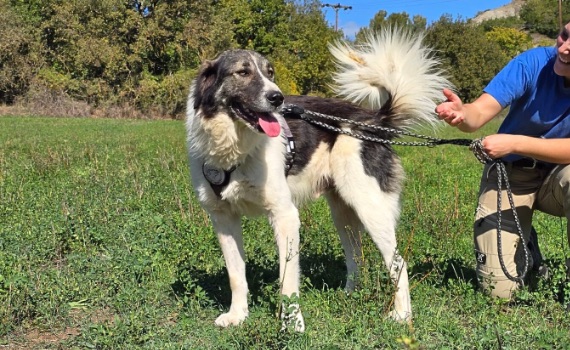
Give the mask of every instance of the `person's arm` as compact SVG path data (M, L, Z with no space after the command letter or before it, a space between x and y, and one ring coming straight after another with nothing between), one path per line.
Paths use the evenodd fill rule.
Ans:
M474 132L480 128L500 113L503 108L496 99L487 93L483 93L478 99L473 102L465 105L458 96L449 89L444 89L443 92L447 100L436 107L435 111L440 119L464 132Z
M515 154L557 164L570 164L570 139L545 139L520 135L500 134L494 134L484 138L482 142L484 151L493 159L501 158L510 154ZM472 103L468 104L463 104L460 98L450 90L444 89L444 94L448 100L435 107L439 118L465 132L474 132L491 120L503 109L494 97L485 93Z
M482 143L484 151L493 159L503 157L509 154L515 154L547 162L558 164L570 164L570 138L548 139L518 135L504 134L495 134L487 136L483 139Z

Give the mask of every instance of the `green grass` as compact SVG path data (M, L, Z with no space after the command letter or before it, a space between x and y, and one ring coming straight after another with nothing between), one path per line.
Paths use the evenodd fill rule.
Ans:
M221 253L207 217L193 197L188 174L183 123L178 121L152 121L2 117L0 121L0 347L11 349L330 349L568 349L570 318L561 299L569 293L562 266L568 253L564 220L539 214L535 220L543 252L554 276L531 290L523 290L510 305L476 293L471 229L481 166L467 148L455 146L423 147L397 147L407 172L401 221L398 230L400 249L408 259L414 319L413 326L398 324L385 318L391 303L392 288L378 253L369 239L365 239L362 290L347 296L342 289L345 276L342 251L325 203L321 200L301 210L303 280L301 302L308 330L303 334L280 332L281 323L275 315L279 303L278 268L273 236L265 220L244 220L251 305L250 316L242 326L221 330L212 323L219 313L229 307L229 286ZM448 138L479 136L462 134L446 127L437 136ZM479 134L492 133L497 126L493 124Z

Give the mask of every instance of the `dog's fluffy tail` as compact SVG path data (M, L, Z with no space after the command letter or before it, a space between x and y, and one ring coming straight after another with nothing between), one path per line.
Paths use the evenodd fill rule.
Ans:
M400 28L387 28L377 33L368 35L365 42L357 47L341 40L329 46L337 64L337 72L334 77L336 94L361 106L377 110L381 108L388 113L391 121L397 127L406 128L424 124L435 125L438 120L434 113L436 102L443 99L442 89L453 87L439 67L439 62L433 55L431 50L423 44L424 34L411 32Z

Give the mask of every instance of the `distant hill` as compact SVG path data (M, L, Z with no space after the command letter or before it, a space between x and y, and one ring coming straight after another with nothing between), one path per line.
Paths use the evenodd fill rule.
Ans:
M511 3L502 6L495 9L491 9L483 11L476 15L471 21L476 24L479 24L487 20L497 19L514 16L518 16L520 11L526 0L512 0ZM548 46L550 41L554 45L554 40L545 35L537 33L531 33L523 29L525 31L532 37L533 42L535 46Z
M495 9L491 9L484 11L480 13L471 20L475 23L480 23L486 20L509 17L513 16L517 16L522 6L525 2L525 0L514 0L510 3Z

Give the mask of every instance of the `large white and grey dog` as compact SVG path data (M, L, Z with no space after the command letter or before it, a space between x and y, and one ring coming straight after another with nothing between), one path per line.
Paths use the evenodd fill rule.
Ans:
M274 70L270 62L258 53L245 50L226 51L212 61L204 63L192 85L188 100L186 129L192 180L198 199L209 214L224 255L232 292L230 310L216 318L215 324L223 327L241 323L248 315L246 269L241 224L241 215L266 215L273 228L279 253L280 277L283 296L298 296L300 280L299 253L299 204L323 195L327 198L346 256L347 276L346 290L354 290L362 255L360 233L366 230L379 249L397 289L391 317L403 321L410 320L412 315L406 263L398 253L395 230L400 210L400 197L404 172L398 157L389 145L362 140L349 135L332 132L297 118L285 118L279 109L282 105L294 104L307 110L391 128L402 129L436 121L433 111L443 88L450 85L438 68L438 63L422 43L423 35L395 29L383 31L369 37L365 45L355 46L340 41L330 47L339 69L335 76L336 91L344 100L304 96L284 96L274 81ZM297 301L285 307L282 317L298 331L304 331L304 321ZM335 126L345 131L367 134L360 127L337 121ZM380 131L374 137L392 139L395 135ZM294 156L288 146L289 139L294 139Z

